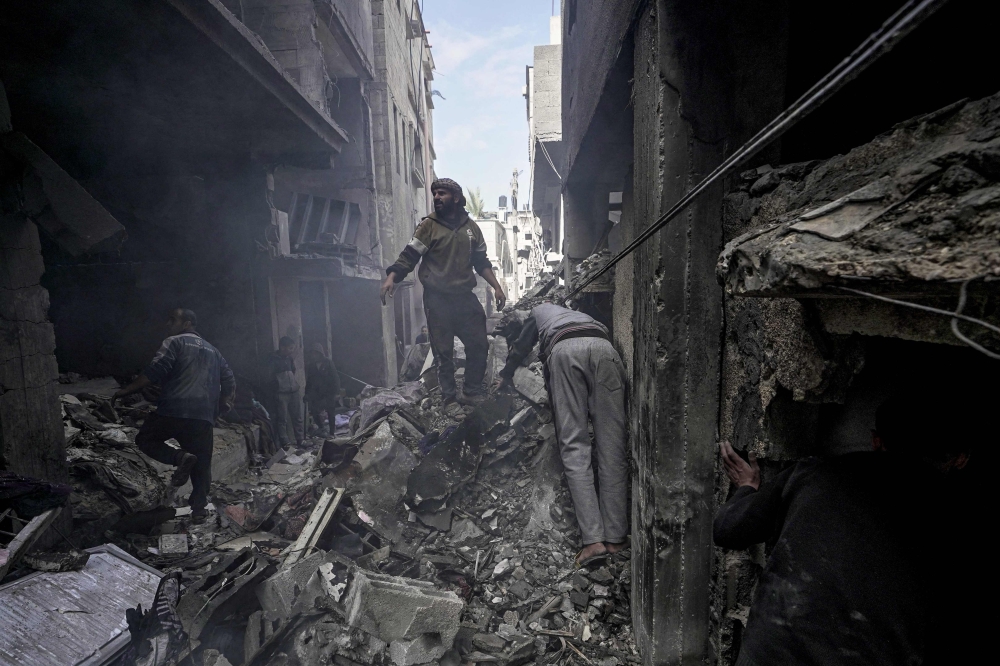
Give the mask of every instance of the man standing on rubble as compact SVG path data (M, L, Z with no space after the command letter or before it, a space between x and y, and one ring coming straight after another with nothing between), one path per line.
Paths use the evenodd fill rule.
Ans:
M544 364L561 456L583 539L583 548L576 557L578 567L603 558L624 548L628 530L627 517L628 463L625 442L624 417L625 373L623 363L610 341L607 328L586 314L550 303L534 307L522 325L515 320L506 330L507 339L514 339L505 366L501 372L501 386L510 385L517 369L538 342L540 359ZM600 494L595 488L591 441L588 429L588 416L592 422L596 443Z
M329 424L329 430L323 434L330 434L335 428L335 414L339 401L341 388L339 374L333 361L326 356L322 343L315 343L311 349L307 360L305 398L313 418L318 428L323 432L324 426L321 416L322 411L326 411Z
M432 182L435 212L418 225L413 237L394 264L387 268L387 277L381 288L382 304L394 293L396 283L401 281L420 263L418 275L424 288L424 304L431 348L438 365L438 377L445 403L478 404L486 397L483 385L489 347L486 331L486 314L474 292L477 282L474 270L480 274L494 290L498 311L502 309L507 300L488 259L485 240L481 229L469 216L464 208L466 201L461 188L455 181L445 178ZM464 343L466 355L465 379L462 394L458 396L454 374L454 340L456 336Z
M287 335L279 339L279 348L268 357L267 389L271 396L274 409L275 428L279 446L284 448L290 444L289 430L292 431L296 445L301 447L304 439L303 405L300 387L296 375L296 370L293 357L297 345L295 340Z
M211 463L213 451L213 426L220 411L227 412L232 408L235 394L234 376L222 354L196 332L197 317L193 311L186 309L172 310L167 323L167 336L150 364L136 380L114 394L113 400L139 392L146 387L154 384L160 386L160 395L155 412L146 417L135 439L136 446L148 456L162 463L177 466L170 482L175 487L181 487L190 478L192 485L190 503L193 521L202 522L207 515L206 506L211 483ZM180 451L165 443L171 438L179 443Z

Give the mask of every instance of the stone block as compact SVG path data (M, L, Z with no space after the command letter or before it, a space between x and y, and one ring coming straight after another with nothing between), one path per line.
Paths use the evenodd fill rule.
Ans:
M464 604L454 592L438 591L431 583L356 570L345 604L348 623L390 643L390 650L404 662L395 662L401 666L420 662L409 660L431 652L440 653L426 661L438 659L452 646L459 627L460 618Z
M513 379L514 386L518 392L527 399L536 404L540 405L548 403L548 396L544 379L540 373L535 373L531 369L524 367L518 367L515 372Z
M314 599L302 597L309 587L310 580L323 564L331 563L339 559L336 553L318 550L289 567L281 570L257 586L255 592L267 619L285 621L294 615L297 610L310 610L314 605Z
M419 664L425 664L438 661L448 649L442 646L440 636L436 634L425 634L420 637L411 641L394 641L389 644L389 651L391 659L396 666L413 666Z

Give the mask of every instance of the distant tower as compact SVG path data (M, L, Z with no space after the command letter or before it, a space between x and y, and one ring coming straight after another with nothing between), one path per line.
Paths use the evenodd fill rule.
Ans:
M505 209L507 206L507 199L506 195L501 195L499 198L499 208L501 208Z
M515 211L517 210L518 182L519 171L515 168L513 172L511 184L511 209Z

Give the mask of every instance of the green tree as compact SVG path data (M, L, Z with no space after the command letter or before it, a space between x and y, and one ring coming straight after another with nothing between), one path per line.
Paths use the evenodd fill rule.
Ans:
M475 190L467 189L467 198L466 208L470 216L474 219L480 219L484 212L485 207L480 188L477 187Z

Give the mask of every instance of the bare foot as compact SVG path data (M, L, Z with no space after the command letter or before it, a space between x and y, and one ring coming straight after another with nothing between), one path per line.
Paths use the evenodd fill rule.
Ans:
M622 550L627 546L627 542L617 543L604 542L605 549L608 553L613 554L618 552Z
M575 561L578 567L586 560L591 557L608 553L608 550L603 543L597 542L584 547L577 556Z

